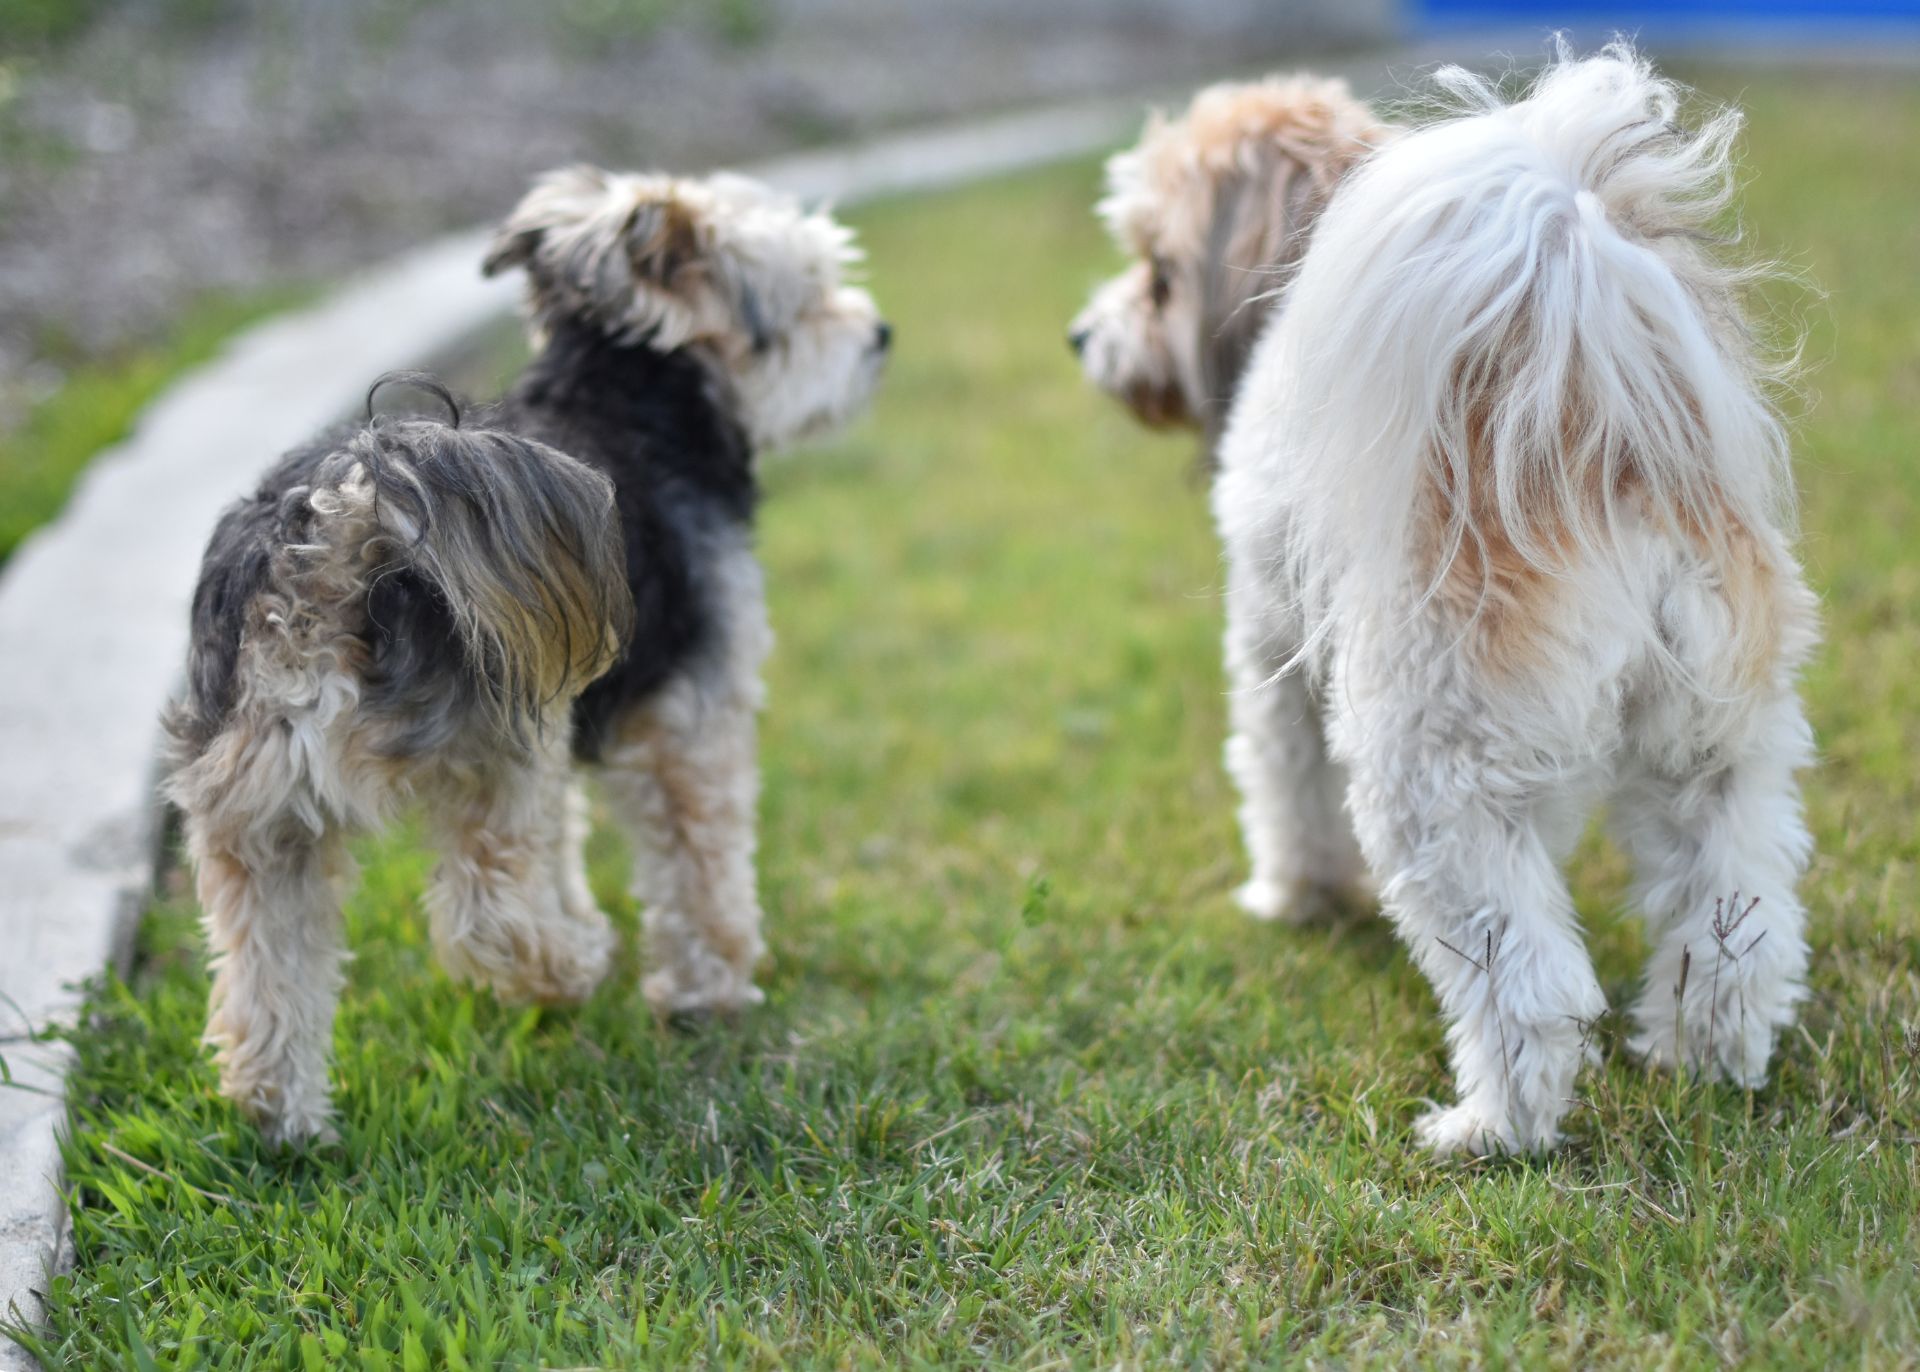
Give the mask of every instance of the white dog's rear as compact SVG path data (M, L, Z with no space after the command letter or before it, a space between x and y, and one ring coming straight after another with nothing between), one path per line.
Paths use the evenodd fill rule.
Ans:
M1584 61L1559 60L1513 105L1466 72L1441 73L1463 110L1392 143L1350 177L1324 216L1281 314L1257 347L1223 441L1215 507L1230 560L1228 647L1235 734L1229 745L1254 872L1242 900L1265 916L1293 913L1354 876L1346 809L1391 918L1438 992L1460 1099L1422 1121L1421 1136L1439 1151L1537 1148L1554 1142L1603 999L1560 868L1593 803L1610 796L1655 948L1635 1014L1637 1050L1755 1084L1801 993L1807 953L1795 884L1810 851L1793 775L1812 755L1794 678L1815 637L1815 611L1789 547L1791 492L1786 443L1737 300L1747 274L1716 257L1706 230L1727 206L1737 114L1722 113L1690 132L1675 125L1679 93L1623 45Z

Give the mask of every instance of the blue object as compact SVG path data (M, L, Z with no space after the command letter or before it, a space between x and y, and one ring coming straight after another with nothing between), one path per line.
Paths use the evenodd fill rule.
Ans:
M1467 27L1522 26L1543 28L1576 27L1583 31L1601 29L1626 33L1708 29L1824 34L1836 39L1859 38L1870 32L1908 32L1920 38L1920 0L1667 0L1663 3L1544 3L1540 0L1409 0L1409 16L1418 27L1429 31Z

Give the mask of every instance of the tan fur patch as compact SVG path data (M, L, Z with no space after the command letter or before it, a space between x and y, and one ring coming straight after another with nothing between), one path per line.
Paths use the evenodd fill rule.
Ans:
M1214 439L1267 310L1263 304L1305 252L1314 225L1341 180L1360 160L1393 135L1340 81L1296 76L1209 87L1175 121L1154 115L1138 146L1113 158L1101 213L1118 245L1138 260L1101 291L1077 323L1090 378L1129 405L1150 426L1193 424Z
M1526 530L1508 529L1493 487L1481 422L1470 422L1466 510L1463 517L1444 482L1435 480L1428 505L1429 528L1422 541L1436 567L1454 542L1453 529L1466 529L1434 590L1436 598L1468 631L1466 642L1482 663L1505 678L1522 677L1539 664L1559 631L1564 581L1581 546L1592 546L1612 514L1628 511L1656 527L1669 527L1701 563L1716 570L1729 617L1738 685L1754 690L1768 680L1782 640L1781 570L1763 541L1721 501L1715 518L1704 522L1687 511L1655 510L1631 460L1617 462L1610 491L1605 488L1599 465L1591 465L1572 511L1553 500L1532 502ZM1575 425L1568 421L1569 446Z
M1215 188L1228 177L1270 173L1268 187L1276 199L1283 198L1290 178L1304 174L1321 194L1330 193L1351 166L1390 136L1391 130L1350 94L1345 82L1301 75L1239 84L1220 84L1201 91L1178 121L1154 120L1137 150L1144 183L1158 203L1117 204L1112 226L1123 243L1145 258L1161 253L1195 257L1202 251L1213 216Z
M1720 594L1729 612L1736 682L1747 690L1758 690L1770 681L1780 653L1787 610L1780 593L1785 580L1774 556L1760 539L1725 508L1710 528L1682 514L1680 528L1701 561L1717 569Z
M1608 493L1598 466L1589 469L1573 510L1554 499L1526 501L1525 528L1511 528L1495 488L1493 459L1487 434L1489 408L1480 404L1468 414L1463 491L1450 483L1440 461L1428 465L1435 474L1427 505L1429 527L1421 541L1435 567L1444 566L1434 596L1466 630L1465 643L1485 667L1505 678L1524 677L1540 665L1553 641L1560 616L1563 580L1587 530L1604 525L1610 507L1638 484L1630 464L1622 464ZM1578 426L1570 412L1563 426L1563 447L1571 448ZM1498 387L1498 377L1483 384Z

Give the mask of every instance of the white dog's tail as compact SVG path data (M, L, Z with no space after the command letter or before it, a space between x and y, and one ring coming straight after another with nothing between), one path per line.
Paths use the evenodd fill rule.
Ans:
M1768 397L1770 376L1742 318L1737 296L1754 272L1718 258L1710 230L1732 197L1731 148L1741 117L1723 110L1692 130L1675 123L1681 93L1623 43L1583 61L1562 54L1510 105L1489 81L1452 67L1437 74L1457 110L1386 147L1347 182L1322 221L1263 364L1278 374L1262 424L1279 448L1266 475L1282 489L1286 546L1315 643L1349 597L1404 592L1381 584L1402 572L1427 579L1425 595L1465 572L1484 582L1506 567L1562 575L1578 555L1618 553L1616 517L1628 506L1710 541L1722 530L1779 527L1790 514L1785 440Z

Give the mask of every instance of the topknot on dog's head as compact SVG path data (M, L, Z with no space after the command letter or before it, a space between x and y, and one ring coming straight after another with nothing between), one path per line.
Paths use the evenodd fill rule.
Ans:
M1073 326L1072 339L1095 383L1126 401L1148 424L1197 423L1211 435L1221 420L1264 312L1256 302L1280 286L1305 249L1312 225L1345 174L1393 133L1341 81L1300 75L1207 87L1177 119L1153 113L1138 145L1109 159L1106 194L1097 209L1117 244L1136 261L1103 289Z
M838 290L845 267L859 259L850 232L824 213L808 212L796 202L744 177L679 178L657 173L614 173L577 165L542 176L499 229L482 269L488 276L518 265L527 271L533 320L544 329L565 321L585 322L624 342L645 341L665 351L693 342L731 341L760 348Z
M1124 251L1144 256L1160 251L1181 252L1198 248L1210 226L1217 197L1232 184L1256 178L1272 179L1275 194L1316 192L1324 199L1356 161L1384 141L1390 131L1342 80L1302 74L1244 83L1221 83L1203 89L1177 119L1154 111L1138 144L1108 160L1108 192L1097 210ZM1273 227L1286 228L1285 215L1272 215Z

